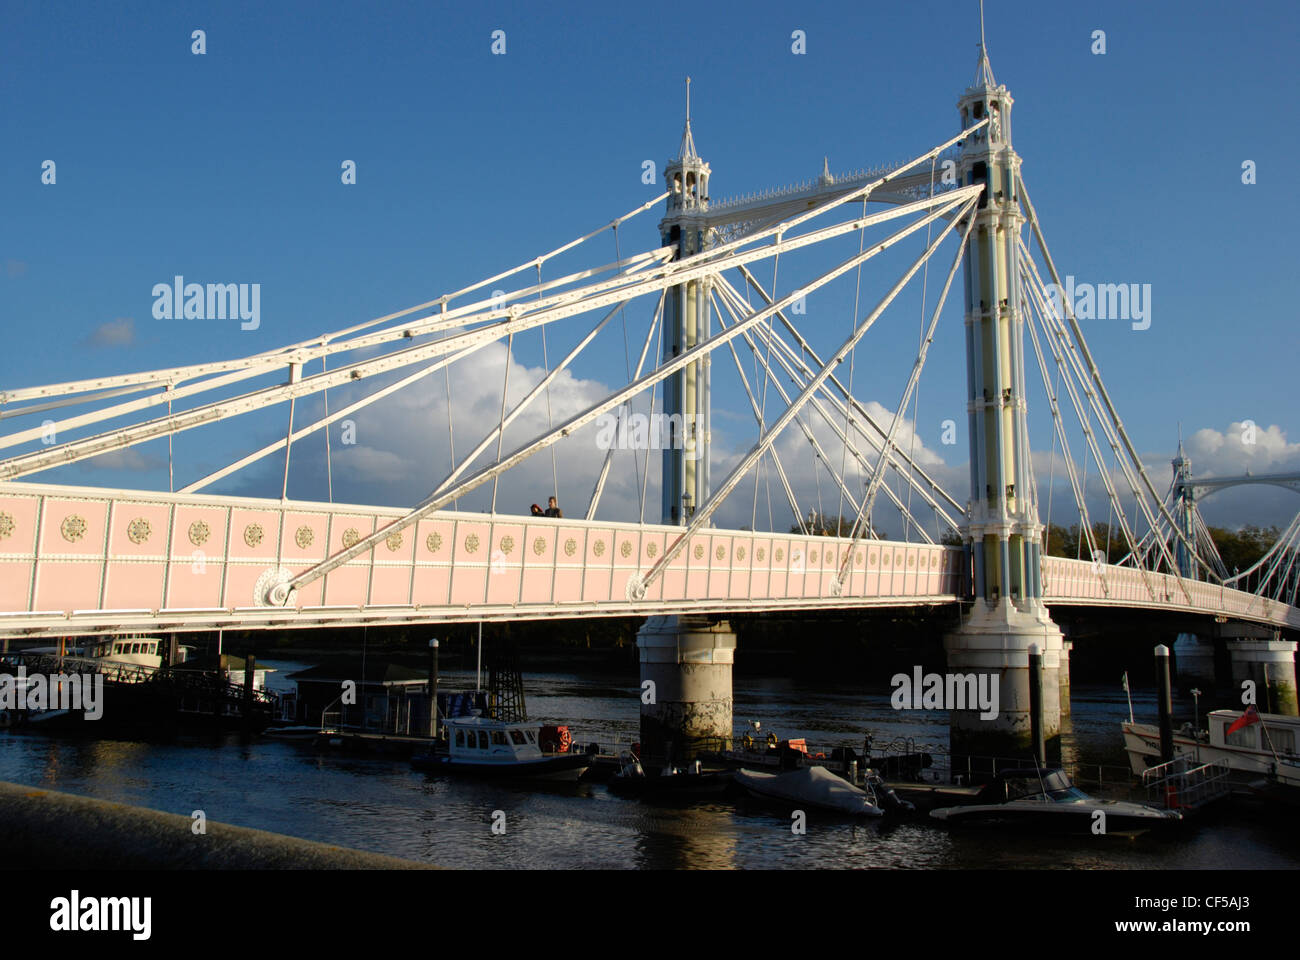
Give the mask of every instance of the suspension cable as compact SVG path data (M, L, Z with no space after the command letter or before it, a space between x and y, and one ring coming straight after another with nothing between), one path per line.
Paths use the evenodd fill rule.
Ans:
M918 352L923 348L925 335L925 319L927 300L928 274L928 259L923 270L921 289L921 308L918 323ZM913 461L919 416L919 401L921 389L921 384L919 380L915 389L912 407L912 427L909 448L909 461ZM937 157L932 157L929 194L932 201L934 196L934 179ZM907 500L909 511L911 507L912 486L908 485ZM928 224L927 229L927 239L926 244L928 248L933 224ZM905 540L910 540L905 524Z
M330 430L328 426L323 430L326 454L327 480L327 492L328 502L333 503L332 488L332 458L330 444ZM325 419L328 420L329 415L328 402L328 390L324 390L323 394ZM322 373L327 373L327 357L322 354Z

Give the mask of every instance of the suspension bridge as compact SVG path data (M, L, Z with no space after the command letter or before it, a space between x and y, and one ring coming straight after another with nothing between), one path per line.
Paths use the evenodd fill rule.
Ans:
M957 133L905 161L809 181L714 202L710 167L696 150L689 109L678 154L664 169L664 192L600 227L517 266L408 309L254 356L2 391L0 417L0 637L23 638L101 634L642 615L642 675L660 683L660 703L642 711L663 737L730 727L731 636L722 617L734 612L959 605L962 626L946 641L951 669L995 669L1004 679L999 736L1024 738L1027 721L1027 650L1037 644L1050 677L1068 668L1049 606L1140 608L1288 630L1300 629L1296 567L1300 514L1257 568L1229 575L1196 508L1196 498L1230 481L1192 478L1181 449L1172 486L1161 496L1116 410L1072 307L1050 294L1062 284L1012 144L1012 95L996 81L982 39L975 78L960 97ZM395 395L442 380L448 457L423 499L404 508L335 502L331 429ZM902 437L952 287L964 303L970 484L966 497L946 490ZM623 432L639 410L666 425L657 445L604 443L580 517L529 516L498 510L498 489L510 473L545 460L583 463L614 417ZM900 312L903 290L921 290L918 345L892 415L873 413L855 369L880 360L858 349L879 319ZM1068 487L1083 540L1079 559L1044 555L1038 478L1029 454L1027 385L1037 370L1053 431L1052 481ZM29 479L59 468L165 440L169 490L75 486ZM282 436L191 479L172 453L174 437L281 410ZM504 344L506 363L492 422L467 436L456 428L455 372ZM627 375L593 402L564 406L554 391L620 331ZM712 399L722 375L753 418L754 442L735 457L716 456ZM790 435L834 493L848 520L825 536L807 491L791 481ZM325 447L326 501L289 499L291 456L310 439ZM807 297L839 286L852 291L853 311L834 338L804 322ZM1088 473L1104 486L1109 524L1128 553L1113 563L1096 539L1087 496ZM214 493L224 479L270 462L284 467L262 498ZM536 331L546 360L538 377L511 384L511 351ZM659 208L658 245L624 254L630 223ZM639 504L639 516L598 517L613 475ZM873 275L880 296L861 301L864 275L925 241L899 271ZM742 529L716 525L724 504L748 501L753 522ZM886 539L879 518L886 513L902 524L902 539ZM992 729L954 715L954 736ZM759 486L769 498L769 530L759 529ZM553 363L546 336L571 344ZM1235 480L1299 485L1294 476ZM566 477L566 502L575 502L578 480ZM1059 702L1046 711L1054 734ZM645 517L655 490L659 516Z

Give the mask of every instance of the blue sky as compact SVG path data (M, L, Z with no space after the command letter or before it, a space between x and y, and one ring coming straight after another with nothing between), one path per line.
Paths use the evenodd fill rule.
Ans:
M978 4L938 0L903 4L283 4L244 3L0 4L0 328L0 389L252 354L421 302L568 241L659 193L640 181L644 159L661 165L677 151L683 116L683 76L691 75L696 146L712 166L714 199L816 176L826 155L832 172L915 156L958 131L955 102L974 75ZM1297 154L1297 7L1288 3L1040 3L988 0L986 21L993 71L1014 95L1014 142L1059 267L1083 281L1151 283L1151 329L1098 320L1085 331L1124 420L1162 490L1180 421L1199 472L1300 470L1292 241L1299 208L1289 171ZM917 438L959 478L968 448L939 444L942 419L965 423L959 304L946 310L916 415ZM179 274L198 282L260 282L262 327L246 333L229 321L154 320L151 288ZM893 409L915 349L919 295L859 353L860 395ZM402 468L402 451L376 432L371 468L416 474L402 485L355 470L348 493L358 500L405 503L434 486L438 451L420 451L428 467ZM247 428L177 440L185 480L283 431L283 409ZM165 445L153 444L119 469L68 468L37 479L166 488ZM1283 522L1295 511L1292 494L1220 494L1205 511L1211 522ZM744 395L720 383L714 427L738 424L719 446L735 455L754 434ZM852 315L843 295L816 302L808 321L828 345ZM625 362L621 335L597 347L581 376L609 384ZM657 246L658 209L619 232L622 253ZM254 470L224 490L278 495L278 468ZM1044 403L1030 387L1034 446L1051 445ZM304 460L289 495L321 496L318 472ZM515 347L525 367L542 363L536 336ZM1236 443L1244 420L1254 420L1266 443ZM650 319L644 303L628 314L632 342ZM613 241L605 236L586 264L613 260ZM806 31L807 54L791 54L791 31ZM357 184L340 184L342 161L356 161ZM507 55L490 53L494 29L506 31ZM207 53L191 54L192 30L205 30ZM44 160L57 162L57 184L40 183ZM1245 160L1256 163L1257 184L1240 182ZM1097 29L1106 31L1106 54L1089 51Z

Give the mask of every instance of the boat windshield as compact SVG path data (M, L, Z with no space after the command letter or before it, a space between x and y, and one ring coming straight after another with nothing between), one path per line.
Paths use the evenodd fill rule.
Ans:
M1074 786L1063 772L1058 770L1048 770L1039 774L1017 775L1004 775L997 781L985 788L991 802L1026 801L1051 802L1072 802L1090 798Z
M1088 795L1075 786L1071 786L1067 788L1052 790L1049 794L1050 799L1054 802L1071 802L1086 801L1091 799Z

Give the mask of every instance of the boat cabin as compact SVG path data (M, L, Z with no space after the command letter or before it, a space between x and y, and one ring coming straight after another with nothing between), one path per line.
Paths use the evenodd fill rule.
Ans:
M445 722L449 755L453 761L476 763L511 763L527 760L541 759L544 755L538 740L538 726L521 723L510 723L480 716L451 718Z
M155 638L133 637L131 638L112 638L96 641L91 641L86 644L86 654L89 658L154 667L161 667L164 641Z
M1229 734L1228 730L1242 715L1242 711L1230 710L1215 710L1208 713L1207 720L1211 746L1221 748L1234 748L1259 751L1285 756L1296 756L1297 734L1300 729L1300 717L1260 712L1262 723L1249 724Z

